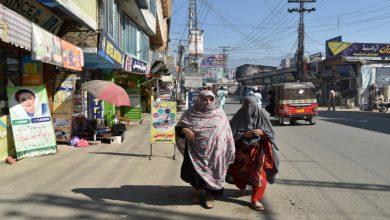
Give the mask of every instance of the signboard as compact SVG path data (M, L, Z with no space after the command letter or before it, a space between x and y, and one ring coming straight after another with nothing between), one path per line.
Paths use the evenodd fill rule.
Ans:
M184 86L188 88L198 88L202 87L203 83L203 81L201 76L185 76L185 82Z
M194 107L195 103L196 100L199 94L198 92L188 92L188 99L189 105L188 103L189 108Z
M62 9L66 9L66 12L69 12L75 16L79 21L83 22L93 30L97 30L97 8L98 8L96 0L37 0L37 1L46 5L49 7L58 7Z
M227 64L226 59L227 57L222 54L219 54L215 55L208 55L203 58L201 62L201 67L225 67Z
M373 59L375 60L385 58L390 58L390 44L372 43L358 43L338 42L328 42L327 47L330 51L332 56L341 56L345 57L358 58Z
M378 67L380 68L376 68L376 84L379 85L390 85L390 67Z
M167 57L166 55L166 67L170 73L175 73L176 71L176 64L175 57L173 56L168 55Z
M203 40L203 30L190 30L189 39L189 54L194 55L198 54L202 54L204 53Z
M123 66L123 60L124 62L123 56L124 56L122 52L119 48L106 34L102 33L101 33L100 37L100 41L98 54L105 58L109 62L114 65L118 68L122 68Z
M161 101L161 102L152 102L151 123L151 144L156 143L166 143L175 144L175 136L176 114L176 102Z
M7 156L14 156L15 154L15 149L14 149L12 136L11 127L10 123L9 116L1 116L0 119L0 159L1 161L5 159L6 159Z
M32 60L38 60L42 62L48 63L59 66L62 66L62 62L61 43L60 39L56 36L34 24L33 24L32 48Z
M95 99L95 97L89 94L88 95L88 110L89 118L92 119L103 119L103 108L102 101L98 99Z
M63 22L61 18L57 16L38 3L34 0L0 0L0 2L9 8L17 12L22 15L29 20L37 24L46 30L55 34L57 33L60 27Z
M7 87L8 100L10 108L10 114L12 125L12 130L14 139L17 159L28 157L31 157L56 153L57 149L53 126L52 120L49 109L46 88L43 86L37 86L35 87Z
M56 75L55 86L56 90L53 101L53 117L56 140L62 142L70 142L71 138L72 126L74 98L76 75L72 74L61 73Z
M147 71L147 63L136 59L134 57L132 60L132 72L145 74Z
M42 63L37 61L32 61L30 55L24 55L22 59L22 68L23 66L22 73L22 85L25 86L35 86L42 85L43 83L43 78Z
M82 71L82 67L84 66L84 60L83 51L81 48L77 47L70 43L66 41L61 39L61 44L63 63L63 67L74 70L81 71Z

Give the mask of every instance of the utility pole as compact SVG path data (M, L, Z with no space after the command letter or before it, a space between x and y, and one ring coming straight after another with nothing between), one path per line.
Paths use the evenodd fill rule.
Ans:
M288 9L288 12L292 13L293 12L298 12L300 16L299 23L299 31L298 38L299 40L298 45L297 52L298 58L297 56L296 64L298 75L298 81L303 81L304 71L304 19L304 13L307 12L311 12L316 10L317 9L313 8L308 9L304 7L305 2L306 3L313 3L317 1L315 0L288 0L288 3L299 3L299 8L296 8Z
M193 33L190 31L194 30L197 35L198 27L197 8L197 0L189 0L189 23L188 21L189 28L189 44L191 44L191 37ZM198 62L197 64L198 58L198 37L196 34L195 39L195 54L189 54L189 71L191 75L198 75Z
M228 78L225 76L227 75L228 57L229 54L227 53L229 48L231 47L225 46L220 46L222 47L218 47L222 49L222 56L224 64L223 69L224 73L224 77Z

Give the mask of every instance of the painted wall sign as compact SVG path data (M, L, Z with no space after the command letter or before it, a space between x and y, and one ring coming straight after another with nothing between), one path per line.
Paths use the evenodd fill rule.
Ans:
M16 153L17 158L31 157L56 153L57 149L52 120L48 103L47 93L45 86L36 86L34 87L7 87L8 100L10 108L10 116L12 124L12 130L14 138Z
M57 33L61 26L63 20L57 16L40 4L33 0L0 0L0 2L9 8L19 13L29 20L39 25L46 30L55 34Z

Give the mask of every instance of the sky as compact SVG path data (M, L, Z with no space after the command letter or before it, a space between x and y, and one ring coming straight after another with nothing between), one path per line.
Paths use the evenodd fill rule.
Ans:
M299 13L289 13L286 9L296 7L300 4L288 3L288 0L197 0L199 29L204 30L204 46L206 54L215 54L223 52L220 47L225 46L229 47L229 66L233 68L246 63L278 66L281 59L294 56L297 46ZM305 53L312 54L319 52L325 53L325 40L338 36L343 36L343 42L390 43L390 0L318 0L314 3L305 3L305 8L315 8L316 11L305 14ZM173 14L171 22L170 35L170 48L172 54L177 55L177 49L180 39L187 52L188 40L188 0L173 0Z

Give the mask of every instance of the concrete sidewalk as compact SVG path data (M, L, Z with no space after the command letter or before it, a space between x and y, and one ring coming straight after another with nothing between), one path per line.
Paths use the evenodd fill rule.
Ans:
M58 153L54 155L24 159L13 165L0 164L1 173L0 178L0 219L115 219L119 218L144 219L259 219L270 215L271 206L267 204L267 211L259 213L248 208L250 197L237 198L238 192L233 185L227 185L225 190L224 197L216 201L215 208L210 211L191 203L192 187L180 180L180 170L182 158L179 152L176 160L172 160L173 145L155 145L153 149L154 156L152 160L148 159L149 152L150 124L149 115L145 115L144 124L132 127L126 132L124 144L101 144L83 148L78 148L62 145L58 147Z

